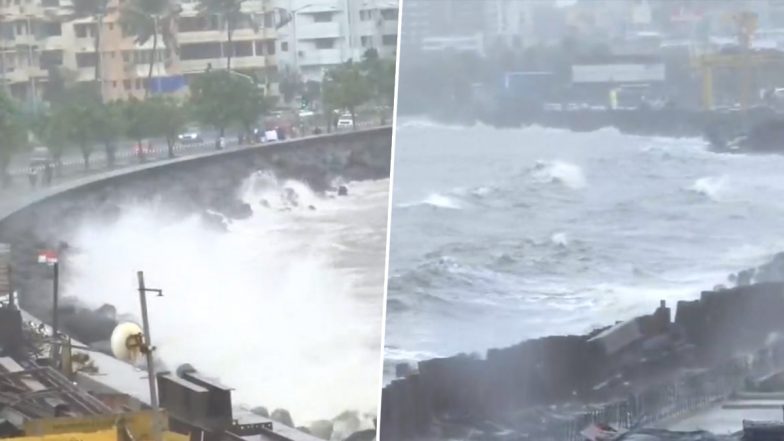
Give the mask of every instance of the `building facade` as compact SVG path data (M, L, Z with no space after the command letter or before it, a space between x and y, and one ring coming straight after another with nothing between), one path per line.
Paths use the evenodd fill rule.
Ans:
M152 59L152 93L186 94L188 77L212 68L225 68L229 51L228 36L225 24L219 17L198 14L196 0L189 0L173 6L179 13L167 31L174 39L164 39L159 33L154 55L152 38L140 46L120 23L120 12L123 0L109 0L105 14L102 18L97 51L96 40L99 25L95 17L77 17L69 0L0 0L0 70L3 87L16 98L31 107L39 106L48 87L54 87L55 77L68 82L97 82L105 101L145 97ZM274 96L277 92L276 34L272 0L252 0L243 3L243 10L253 20L240 23L232 34L232 70L256 80L265 87L267 93Z
M367 50L374 49L383 57L392 57L396 56L398 19L398 4L396 0L279 0L277 4L281 10L286 10L289 18L280 28L278 49L280 62L293 72L299 72L304 81L321 81L326 70L331 67L352 59L359 60Z

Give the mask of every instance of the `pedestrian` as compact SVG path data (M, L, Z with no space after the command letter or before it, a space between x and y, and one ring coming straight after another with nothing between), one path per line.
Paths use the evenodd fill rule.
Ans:
M36 166L32 165L29 168L28 173L28 177L30 184L31 188L35 188L37 184L37 179L38 171Z
M51 185L52 182L53 172L52 168L50 163L47 162L44 169L44 176L45 184L47 187Z

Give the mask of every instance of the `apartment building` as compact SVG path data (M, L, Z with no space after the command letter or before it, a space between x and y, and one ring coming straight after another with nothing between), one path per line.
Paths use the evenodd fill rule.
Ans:
M300 73L304 81L321 81L326 69L351 59L359 60L368 49L376 49L381 57L395 57L397 43L398 13L398 4L396 0L278 0L277 5L280 9L287 11L288 18L279 29L279 62L289 67L292 71Z
M275 28L277 15L273 0L249 0L242 3L243 19L234 25L230 45L227 26L221 16L199 14L198 2L194 0L186 0L181 3L181 9L177 22L177 41L179 48L179 57L180 69L186 80L190 77L211 69L226 69L228 65L228 56L231 52L231 70L259 83L267 88L267 94L277 95L276 79L278 70L277 61L277 32Z
M121 0L110 0L101 23L99 49L95 48L98 24L93 17L74 17L71 0L0 0L0 70L2 83L12 95L32 108L40 105L45 91L55 75L77 82L95 82L97 73L102 96L105 100L145 98L151 58L153 62L151 89L153 93L186 94L188 77L212 68L225 69L230 46L225 24L220 17L198 14L196 0L187 1L178 5L179 15L168 32L175 36L170 48L159 35L154 55L152 39L139 46L120 24ZM248 19L238 24L232 35L232 70L251 79L256 79L272 95L276 94L276 36L272 0L252 0L242 3Z
M120 0L110 0L101 24L99 46L97 52L95 46L98 24L93 17L75 17L70 0L2 0L0 15L2 22L2 35L0 42L2 49L2 83L13 96L33 107L38 106L54 74L75 82L94 82L98 73L100 90L105 100L123 99L144 97L151 56L155 59L153 66L153 90L175 92L183 86L175 80L180 77L175 48L170 48L159 38L156 53L152 55L152 40L140 46L120 25Z

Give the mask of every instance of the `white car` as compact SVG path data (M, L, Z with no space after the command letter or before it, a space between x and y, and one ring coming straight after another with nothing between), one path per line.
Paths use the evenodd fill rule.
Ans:
M353 119L352 119L351 115L343 114L339 119L337 123L337 128L340 129L348 129L353 127L354 125Z

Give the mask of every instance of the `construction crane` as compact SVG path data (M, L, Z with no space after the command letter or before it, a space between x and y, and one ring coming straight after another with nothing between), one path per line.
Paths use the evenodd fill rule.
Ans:
M714 95L713 76L715 68L728 68L740 73L741 78L740 85L741 90L740 103L742 109L748 108L751 95L751 70L773 64L784 64L784 57L777 55L753 53L751 49L751 43L757 28L757 14L747 11L742 11L728 16L735 26L740 52L735 54L706 54L698 57L694 64L702 72L702 85L703 105L706 110L714 108Z

